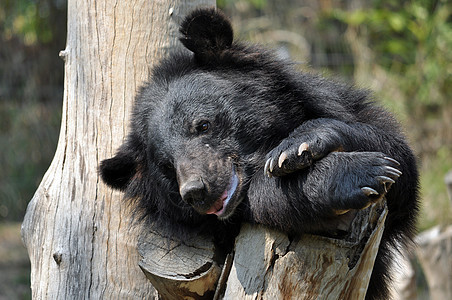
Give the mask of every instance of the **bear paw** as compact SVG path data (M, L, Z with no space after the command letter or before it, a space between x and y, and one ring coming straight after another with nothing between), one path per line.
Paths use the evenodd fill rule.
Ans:
M332 206L337 214L341 214L346 212L351 209L362 209L366 208L370 205L379 201L386 195L391 187L403 173L399 170L400 164L395 160L386 156L382 153L361 152L355 153L343 153L331 154L325 158L326 162L331 157L337 157L334 163L328 163L328 167L323 169L322 174L325 177L322 181L322 176L317 175L315 178L320 179L318 190L325 186L325 191L324 195L329 195ZM331 175L324 174L324 170L328 170L334 172L333 179L328 181Z
M307 167L311 165L313 161L313 157L312 153L309 149L309 143L303 142L298 145L291 145L285 150L281 150L281 145L273 150L268 154L266 162L264 168L264 174L270 177L275 176L282 176Z

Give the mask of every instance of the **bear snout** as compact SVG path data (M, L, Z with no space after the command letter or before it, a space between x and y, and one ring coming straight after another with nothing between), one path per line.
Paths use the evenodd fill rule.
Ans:
M206 195L206 188L204 183L201 178L195 178L187 181L182 184L179 191L181 196L183 200L194 207L202 207L204 202L203 200Z
M207 152L203 154L202 159L195 157L180 157L175 162L176 176L179 187L179 193L183 201L191 206L200 214L215 214L220 217L220 213L225 208L235 191L236 186L233 179L238 176L235 173L235 169L230 159L221 159L214 153Z

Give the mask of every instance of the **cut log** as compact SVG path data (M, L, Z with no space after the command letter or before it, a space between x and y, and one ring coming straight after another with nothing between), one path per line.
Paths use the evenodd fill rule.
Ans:
M187 238L183 243L168 235L164 235L163 229L156 229L143 234L140 238L138 245L138 250L141 257L139 265L152 284L159 292L160 298L165 299L212 299L215 293L216 285L221 273L221 269L218 263L214 243L209 237L196 235L195 233Z
M139 251L142 258L140 266L164 299L179 299L186 297L197 299L211 299L212 292L216 290L215 299L364 299L383 231L387 210L383 203L373 205L362 211L349 212L352 216L346 235L339 239L306 234L293 239L281 232L257 225L244 224L236 240L234 257L230 273L228 272L229 263L222 264L217 258L215 246L208 237L193 237L185 244L153 232L143 237L139 244ZM224 269L222 278L217 285L220 267ZM202 285L203 289L194 288Z
M375 206L364 211L359 212L352 225L350 234L345 239L337 239L305 234L291 241L285 234L259 226L244 225L236 242L235 257L225 294L224 299L364 299L383 231L387 209L381 210Z

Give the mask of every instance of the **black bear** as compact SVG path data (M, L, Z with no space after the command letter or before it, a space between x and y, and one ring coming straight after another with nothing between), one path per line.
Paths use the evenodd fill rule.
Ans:
M415 158L393 117L375 103L367 91L311 74L297 72L291 62L280 59L271 51L258 46L233 41L233 31L229 21L219 10L209 8L196 10L187 16L180 27L181 41L186 49L171 54L153 69L150 81L141 89L135 103L128 137L115 156L102 162L100 168L102 179L111 187L122 190L145 219L160 223L178 234L186 228L202 228L221 238L242 222L260 223L293 234L308 232L327 232L334 229L344 212L353 209L361 209L386 196L389 211L381 244L367 294L367 299L385 299L388 295L388 272L393 252L409 243L415 232L415 223L418 210L418 176Z

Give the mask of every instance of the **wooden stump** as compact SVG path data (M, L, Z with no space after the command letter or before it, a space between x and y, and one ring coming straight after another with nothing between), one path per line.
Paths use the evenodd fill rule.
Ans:
M209 237L203 236L199 236L193 233L186 241L182 242L173 238L169 235L156 228L147 232L141 236L138 244L138 249L141 259L139 265L154 287L159 291L159 294L162 299L212 299L214 295L216 287L216 283L220 277L221 269L217 261L217 256L214 243Z
M364 299L383 231L388 208L380 202L362 211L348 213L355 214L346 235L339 239L306 234L292 239L285 234L262 226L244 224L236 241L231 271L227 271L230 264L218 261L214 243L207 237L193 237L186 243L170 239L155 232L141 238L139 245L139 252L142 257L140 265L163 299L211 299L215 291L215 299ZM220 267L224 269L220 280Z

